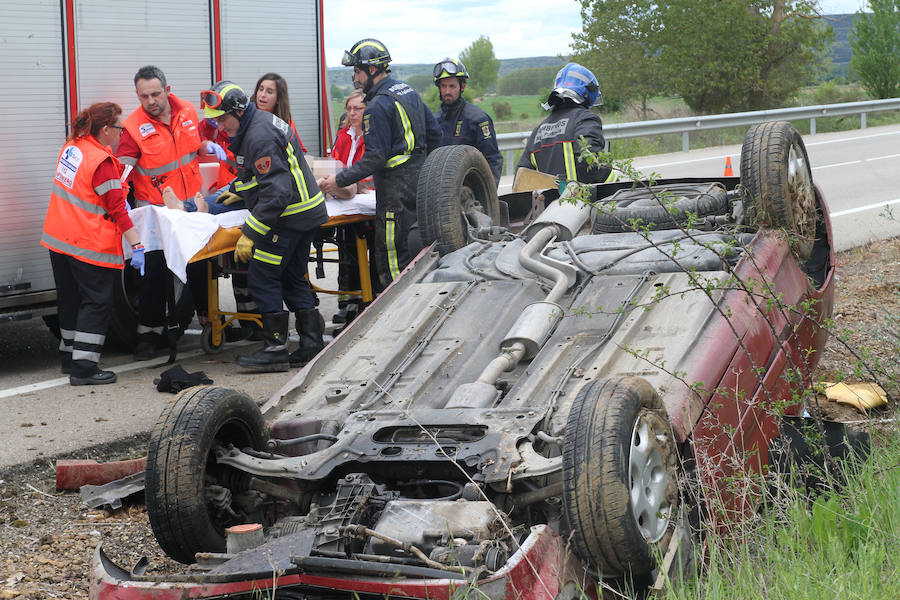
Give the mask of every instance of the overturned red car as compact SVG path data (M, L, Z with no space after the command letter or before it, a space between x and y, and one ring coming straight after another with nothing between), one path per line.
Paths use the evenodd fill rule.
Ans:
M146 472L147 510L156 539L169 556L188 565L182 574L163 575L121 568L98 547L92 569L92 599L452 597L471 589L486 598L546 599L597 596L600 580L628 578L650 581L674 567L677 551L689 548L691 518L729 519L754 508L754 486L735 485L739 474L760 472L781 429L781 416L797 416L827 334L821 324L832 314L834 260L827 207L813 181L803 140L787 122L754 125L743 144L740 177L623 182L549 190L496 197L490 170L476 149L444 147L431 154L422 172L418 197L420 227L435 244L262 409L242 392L214 387L189 388L164 411L151 435Z

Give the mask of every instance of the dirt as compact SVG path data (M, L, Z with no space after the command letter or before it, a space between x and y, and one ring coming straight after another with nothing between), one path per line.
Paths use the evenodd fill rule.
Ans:
M182 567L166 557L155 543L140 494L128 501L124 507L114 511L92 510L82 503L78 492L56 492L54 462L43 459L38 462L0 470L0 599L41 600L49 598L83 599L88 597L91 560L100 543L112 559L128 571L144 555L150 560L151 572L175 572ZM842 253L838 257L834 322L835 331L846 338L849 346L864 354L870 365L881 365L874 373L895 399L900 397L900 391L888 381L900 378L897 355L900 344L900 237ZM847 375L854 381L854 356L834 337L826 347L816 376L834 380ZM92 458L103 461L133 458L144 454L147 436L139 436L112 445L80 451L74 458ZM888 421L896 412L896 402L866 415L851 407L822 401L825 415L843 421ZM873 380L872 374L863 374L864 380Z

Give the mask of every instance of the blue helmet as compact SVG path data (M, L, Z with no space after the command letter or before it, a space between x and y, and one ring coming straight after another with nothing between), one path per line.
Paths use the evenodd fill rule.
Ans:
M579 64L569 62L556 75L553 89L548 100L549 105L554 104L554 96L559 99L568 98L589 108L597 103L602 104L602 96L600 92L598 80L590 70Z

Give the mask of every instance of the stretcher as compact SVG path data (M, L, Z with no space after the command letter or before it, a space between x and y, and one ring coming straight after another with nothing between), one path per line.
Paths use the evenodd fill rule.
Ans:
M201 348L210 355L221 350L225 341L225 330L235 320L254 322L262 326L260 313L251 313L236 311L224 311L220 309L218 281L220 276L247 272L236 268L229 255L233 252L242 232L240 227L218 228L204 247L189 259L191 263L207 259L215 259L207 262L207 280L208 324L204 325L201 337ZM370 274L367 241L355 234L357 260L361 286L360 290L333 290L320 287L309 282L314 293L359 295L364 303L370 303L374 298ZM325 228L345 226L373 220L373 214L340 214L331 216L321 227ZM311 261L320 258L313 253Z

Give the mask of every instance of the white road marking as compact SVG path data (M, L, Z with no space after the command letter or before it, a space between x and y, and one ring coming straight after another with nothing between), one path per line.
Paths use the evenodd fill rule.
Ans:
M714 160L721 161L729 157L739 160L740 156L740 151L735 154L731 154L663 163L642 167L644 170L677 165ZM807 147L875 138L891 135L900 135L900 131L894 131L868 135L859 136L814 142L809 142L805 144ZM872 160L878 160L898 157L900 154L883 156L843 163L837 163L829 165L820 165L812 169L818 169L857 163Z
M882 209L886 208L890 205L900 203L900 199L897 199L888 201L876 203L850 209L843 210L835 212L831 212L830 215L832 218L875 209Z
M70 384L68 376L56 378L4 390L0 390L0 399ZM122 373L135 370L142 368L155 368L167 366L163 363L153 365L152 361L136 361L107 369L117 373ZM179 353L178 358L183 359L192 358L204 353L202 349L198 349L193 351Z

